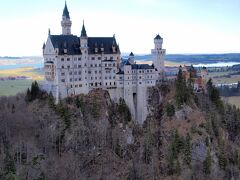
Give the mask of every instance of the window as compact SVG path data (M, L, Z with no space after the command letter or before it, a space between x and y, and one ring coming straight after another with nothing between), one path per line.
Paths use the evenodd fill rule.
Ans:
M74 61L78 60L76 59L78 58L74 57Z
M78 65L78 68L81 68L81 65Z
M81 71L79 71L78 74L81 75Z
M95 64L95 67L97 67L97 64Z
M78 81L77 77L76 79L75 77L75 81Z
M115 67L115 63L113 63L114 68Z
M77 83L75 86L76 87L78 87Z
M70 82L72 82L72 78L70 78Z
M64 74L66 73L61 73L62 76L66 75Z
M61 61L64 61L64 58L61 58Z
M77 75L77 71L76 72L75 70L74 75Z
M77 65L74 65L74 68L77 68Z
M70 65L68 65L67 67L69 70L70 66Z
M95 74L97 74L97 71L95 71Z
M62 64L62 69L64 69L64 66Z
M113 57L110 57L110 60L113 60Z
M85 68L87 66L86 62L85 64Z
M70 70L69 75L72 75L72 72Z
M70 61L70 58L67 58L67 61Z
M81 57L80 58L79 56L78 61L81 61Z
M61 82L65 82L65 79L61 79Z
M101 60L101 57L98 57L98 60Z
M107 64L105 64L105 67L107 67Z
M79 78L79 81L81 81L81 78Z
M91 65L90 63L90 67L93 67L92 63Z
M93 60L95 60L95 57L90 58Z

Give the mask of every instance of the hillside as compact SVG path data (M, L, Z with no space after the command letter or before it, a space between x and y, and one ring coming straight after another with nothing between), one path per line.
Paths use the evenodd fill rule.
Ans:
M142 127L138 125L132 120L127 106L122 99L118 104L112 102L108 93L99 89L93 91L86 95L81 95L63 100L58 105L54 105L52 96L39 91L36 84L32 85L31 91L11 97L1 97L0 103L0 179L46 179L50 180L85 179L127 179L131 180L140 179L240 179L240 153L239 149L240 143L240 111L233 107L222 103L215 88L208 82L209 93L194 94L189 87L182 83L183 79L179 78L177 82L168 82L160 86L149 89L149 107L150 113Z

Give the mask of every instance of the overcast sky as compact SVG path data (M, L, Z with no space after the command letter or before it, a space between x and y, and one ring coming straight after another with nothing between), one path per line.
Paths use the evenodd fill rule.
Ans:
M72 33L79 36L81 29L83 20L84 20L88 36L111 36L116 35L116 39L120 46L121 52L129 52L133 51L136 54L143 54L150 53L153 46L153 39L158 32L163 38L164 42L163 46L167 49L167 54L178 53L225 53L240 52L240 0L67 0L67 4L72 22ZM5 1L1 0L0 13L0 56L18 56L41 55L43 42L47 40L48 28L51 28L51 34L61 34L61 23L62 13L64 6L64 0L43 0L39 1L29 0L11 0Z

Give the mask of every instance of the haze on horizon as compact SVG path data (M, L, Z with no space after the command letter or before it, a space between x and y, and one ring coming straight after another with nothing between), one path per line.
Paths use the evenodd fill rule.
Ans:
M186 0L123 0L119 1L103 0L102 1L92 0L85 1L81 0L67 0L67 4L72 22L72 33L79 36L81 29L83 20L84 20L88 36L109 36L116 35L117 41L120 45L121 52L128 52L132 51L137 54L149 54L153 46L153 39L158 32L163 37L164 41L163 47L167 49L168 54L176 53L181 54L187 53L191 54L212 53L234 53L240 52L240 25L239 21L240 13L240 0L234 0L229 1L223 0L204 0L200 1ZM61 34L61 24L60 24L65 1L53 0L49 1L47 0L35 1L27 0L24 2L12 0L1 2L0 11L0 20L1 24L0 33L0 56L24 56L41 55L43 42L47 40L48 28L51 28L51 34Z

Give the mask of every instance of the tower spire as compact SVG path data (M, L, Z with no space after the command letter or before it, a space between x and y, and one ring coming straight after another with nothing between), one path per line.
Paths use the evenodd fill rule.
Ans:
M81 33L81 37L87 37L86 29L85 28L84 21L83 19L83 24Z
M63 15L61 15L67 19L70 19L69 11L68 10L66 0L65 1L65 6L63 11Z
M71 23L69 12L67 6L66 0L65 1L65 6L63 11L61 24L62 26L62 34L65 35L70 35L71 33L71 29L72 21Z

